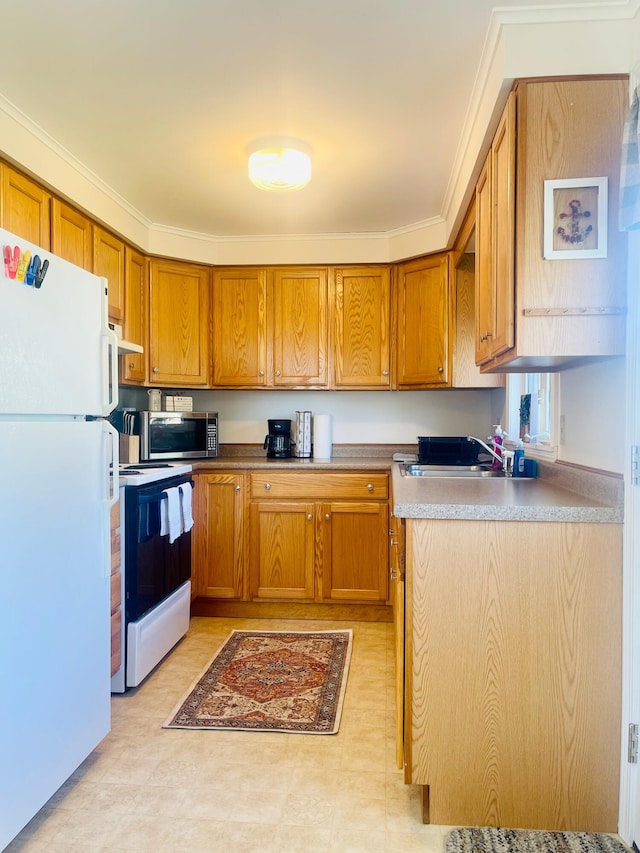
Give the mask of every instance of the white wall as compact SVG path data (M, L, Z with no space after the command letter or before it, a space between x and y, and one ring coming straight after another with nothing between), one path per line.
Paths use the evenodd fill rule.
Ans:
M603 470L619 473L624 472L625 448L625 411L626 403L625 380L625 359L619 358L566 370L560 373L560 398L559 413L565 417L566 442L558 446L558 459Z
M472 434L482 437L488 435L492 422L492 390L449 390L443 389L408 392L257 391L186 391L194 400L194 410L218 411L220 420L220 442L224 444L236 443L261 444L267 431L267 418L285 418L294 420L296 410L310 410L315 414L331 414L333 422L333 441L337 444L415 444L418 435L463 435ZM121 404L148 408L146 392L123 389Z

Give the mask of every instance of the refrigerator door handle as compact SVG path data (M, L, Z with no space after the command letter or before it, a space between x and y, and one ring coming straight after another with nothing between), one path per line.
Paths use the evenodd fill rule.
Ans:
M101 347L102 363L102 387L101 391L102 415L107 416L115 409L118 403L118 340L114 331L108 325L108 283L106 278L102 277L101 309L102 313Z
M104 452L103 463L103 468L105 479L104 521L103 525L104 535L104 577L111 577L111 529L110 520L111 510L119 498L119 434L113 426L106 421L102 421L105 439L103 443Z

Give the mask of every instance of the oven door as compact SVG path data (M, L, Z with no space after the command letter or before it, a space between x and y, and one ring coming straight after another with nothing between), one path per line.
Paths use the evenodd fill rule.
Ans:
M125 513L125 622L130 623L138 620L170 595L191 576L191 532L182 533L173 543L169 544L169 536L160 536L160 513L164 490L190 481L189 477L167 479L144 486L126 488Z

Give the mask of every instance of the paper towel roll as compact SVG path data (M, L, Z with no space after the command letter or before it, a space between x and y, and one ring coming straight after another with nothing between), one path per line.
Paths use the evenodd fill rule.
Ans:
M330 415L315 415L313 419L313 459L330 459L332 454L332 421Z

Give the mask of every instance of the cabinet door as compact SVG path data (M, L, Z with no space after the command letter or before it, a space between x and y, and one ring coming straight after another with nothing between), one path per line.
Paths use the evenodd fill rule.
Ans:
M475 355L477 364L486 363L491 357L492 338L494 331L494 301L493 254L492 197L491 193L492 179L492 159L489 153L476 187L476 251L475 255L476 273L476 313L475 317L476 339Z
M236 473L198 474L195 492L197 496L196 509L197 519L194 528L194 582L196 594L201 596L228 599L239 599L243 598L244 560L244 475Z
M334 601L386 602L388 597L388 503L352 502L333 502L320 505L320 520L322 599Z
M493 337L490 342L491 354L496 357L514 346L514 310L515 288L514 270L515 260L515 135L516 105L515 94L511 93L496 133L491 150L492 166L492 209L494 218L492 232L494 267Z
M398 265L397 337L397 387L404 388L447 385L450 381L449 372L450 309L449 286L449 254L439 254Z
M288 600L313 600L315 587L314 578L315 508L313 502L276 501L252 502L251 512L251 597L255 599Z
M209 289L208 269L186 263L152 260L150 267L149 311L150 315L150 372L149 379L151 383L167 386L189 386L206 385L208 381L208 355L209 325L208 321Z
M146 380L148 295L148 261L146 257L130 247L125 246L125 313L123 331L124 339L141 346L146 350L142 353L128 353L121 358L121 380L133 383L142 383Z
M93 272L97 275L106 277L108 284L108 307L109 319L116 323L121 324L124 318L124 308L125 300L124 289L125 247L124 242L112 234L95 225L93 225Z
M328 304L328 284L327 269L278 269L273 271L273 312L271 337L273 349L273 385L277 387L290 386L326 386L328 382L328 368L327 364L328 336L327 308Z
M333 270L334 344L334 383L336 387L351 388L388 388L390 384L390 329L389 325L390 293L390 277L388 267L346 267Z
M40 186L6 165L0 165L2 180L0 223L3 228L44 249L50 249L50 195Z
M93 271L93 239L92 222L80 212L58 200L54 198L51 201L51 251L57 255L89 271Z
M268 381L266 325L266 269L248 269L214 270L212 301L213 335L212 384L216 386L233 387L264 387Z

